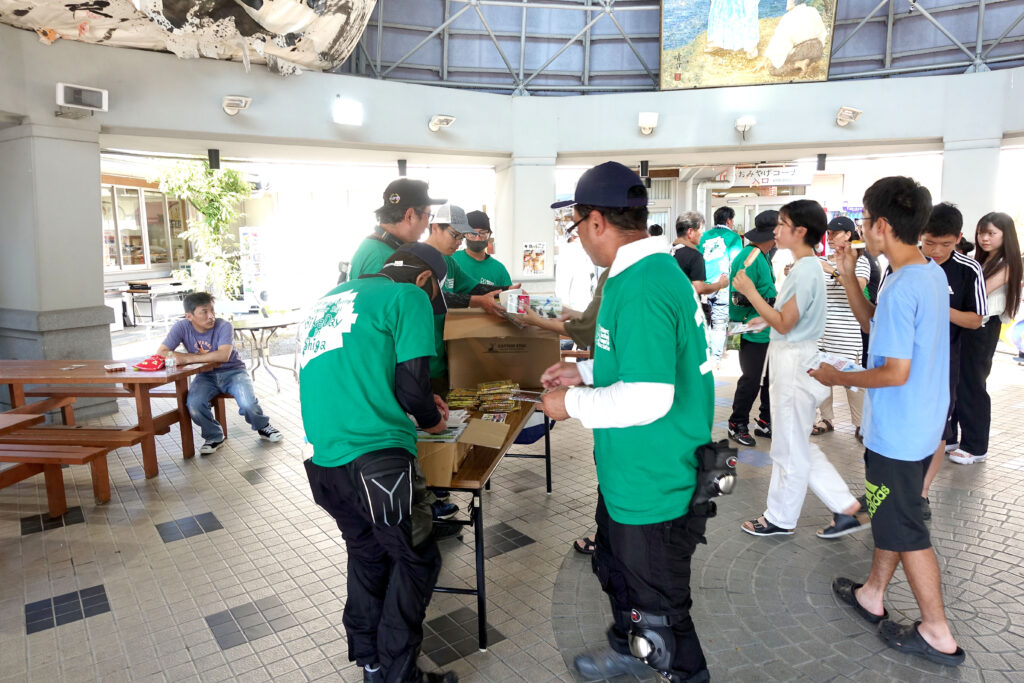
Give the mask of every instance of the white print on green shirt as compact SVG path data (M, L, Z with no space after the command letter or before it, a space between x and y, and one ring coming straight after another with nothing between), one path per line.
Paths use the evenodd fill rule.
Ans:
M606 351L611 351L610 345L611 343L609 330L598 324L596 328L595 338L595 342L598 347Z
M356 291L346 291L335 295L325 297L317 302L312 311L305 321L305 327L308 331L302 347L300 363L303 368L312 360L324 353L344 347L343 334L350 332L358 317L354 312L354 301L357 295Z

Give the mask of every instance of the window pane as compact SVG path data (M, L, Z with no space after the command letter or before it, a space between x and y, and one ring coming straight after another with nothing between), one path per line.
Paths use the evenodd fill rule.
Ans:
M150 260L150 264L166 264L170 263L167 226L164 204L164 195L159 192L145 190L146 216Z
M180 236L188 227L185 217L184 202L178 199L169 199L168 203L169 219L171 238L171 247L174 263L181 264L191 258L191 251L190 244L187 240Z
M119 268L117 241L111 186L101 187L101 204L104 269L115 269Z
M145 265L145 259L140 215L141 210L138 190L131 188L115 188L118 227L120 232L122 260L124 265Z

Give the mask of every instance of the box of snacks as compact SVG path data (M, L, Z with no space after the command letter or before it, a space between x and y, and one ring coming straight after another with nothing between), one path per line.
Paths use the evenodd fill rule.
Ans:
M560 360L559 341L555 333L531 326L521 328L507 321L475 309L452 309L446 316L444 335L448 352L449 386L458 389L474 389L481 383L505 380L523 389L540 389L540 374Z

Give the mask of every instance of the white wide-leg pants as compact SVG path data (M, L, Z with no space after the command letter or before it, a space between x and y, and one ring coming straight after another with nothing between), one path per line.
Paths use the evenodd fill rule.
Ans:
M793 343L772 340L767 353L771 370L769 387L772 417L772 442L770 454L773 463L765 519L778 527L789 529L796 527L808 487L833 512L841 512L857 502L845 482L817 445L810 442L810 435L818 406L832 391L806 373L818 366L818 352L815 340Z

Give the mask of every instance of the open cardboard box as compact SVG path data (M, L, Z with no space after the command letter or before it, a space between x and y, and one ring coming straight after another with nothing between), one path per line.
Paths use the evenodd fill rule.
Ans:
M531 327L519 328L509 322L488 314L479 309L457 309L447 312L444 334L448 351L449 383L451 388L475 388L482 382L510 379L525 389L539 389L541 373L560 359L559 343L556 333ZM513 425L486 421L473 417L456 443L417 443L417 456L429 486L449 486L453 475L469 455L473 446L500 449L504 444Z

